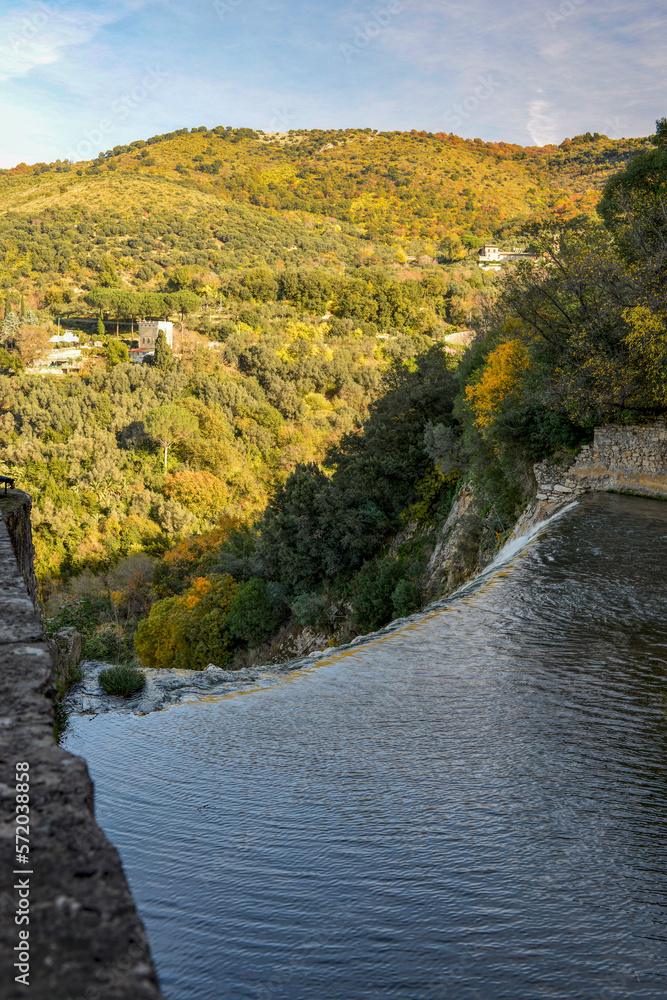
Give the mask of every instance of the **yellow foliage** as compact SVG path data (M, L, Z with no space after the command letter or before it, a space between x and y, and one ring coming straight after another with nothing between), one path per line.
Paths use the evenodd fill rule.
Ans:
M187 470L182 470L167 477L165 485L165 494L179 502L198 516L215 522L222 513L229 502L229 493L225 483L213 474L204 470L197 471Z
M632 364L640 369L645 379L645 383L655 403L659 405L667 404L667 329L663 318L651 312L647 307L641 306L627 309L623 312L623 318L629 328L626 338Z
M506 401L517 398L520 392L522 376L529 366L527 347L520 340L513 340L502 344L489 354L483 374L477 383L466 387L465 398L475 413L475 426L483 430L491 426Z
M239 586L232 577L227 574L220 576L198 577L182 596L163 599L154 604L147 619L140 621L135 638L135 650L142 663L152 668L202 669L211 661L220 667L230 659L232 643L225 621Z

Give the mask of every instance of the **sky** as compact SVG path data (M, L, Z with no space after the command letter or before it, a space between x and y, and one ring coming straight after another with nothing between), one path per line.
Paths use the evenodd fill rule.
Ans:
M656 118L667 116L667 18L662 0L371 0L43 0L2 0L0 7L0 167L59 159L86 160L113 146L184 127L231 125L280 132L301 128L363 128L449 132L471 138L541 145L591 130L617 138L652 134Z

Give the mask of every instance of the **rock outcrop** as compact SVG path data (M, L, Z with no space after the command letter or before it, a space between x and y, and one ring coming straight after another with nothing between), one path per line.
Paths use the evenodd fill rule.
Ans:
M83 648L83 637L75 628L69 627L59 631L52 636L49 643L51 650L56 688L59 692L64 691L75 678L75 672L81 660Z

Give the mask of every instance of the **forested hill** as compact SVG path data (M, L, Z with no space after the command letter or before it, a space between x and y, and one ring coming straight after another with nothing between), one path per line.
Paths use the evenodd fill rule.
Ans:
M199 127L119 145L90 161L23 164L0 172L0 279L5 287L21 285L28 291L45 288L55 280L85 288L109 255L127 282L146 282L167 268L184 264L220 270L241 268L261 262L277 267L396 263L444 252L453 260L485 238L509 242L516 240L526 222L538 218L563 219L593 211L604 181L649 143L644 139L612 140L594 133L566 140L559 146L527 147L421 132L375 132L370 130L302 131L268 135L247 129Z

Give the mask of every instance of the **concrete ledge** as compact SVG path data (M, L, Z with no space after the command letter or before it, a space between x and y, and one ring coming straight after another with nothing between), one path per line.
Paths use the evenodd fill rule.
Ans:
M31 498L19 491L10 491L8 510L13 536L11 541L4 520L0 520L0 565L2 572L0 603L0 994L4 1000L29 997L39 1000L157 1000L161 997L143 926L138 915L118 855L96 823L93 810L93 787L85 762L58 747L54 738L54 692L51 656L26 587L34 577L30 523ZM21 866L15 859L15 764L21 760L30 764L30 864ZM29 930L30 961L29 988L16 981L15 948L19 943L19 929ZM29 879L30 923L18 926L15 922L19 879ZM19 570L11 542L15 543L19 559L30 561ZM19 868L32 874L13 875Z

